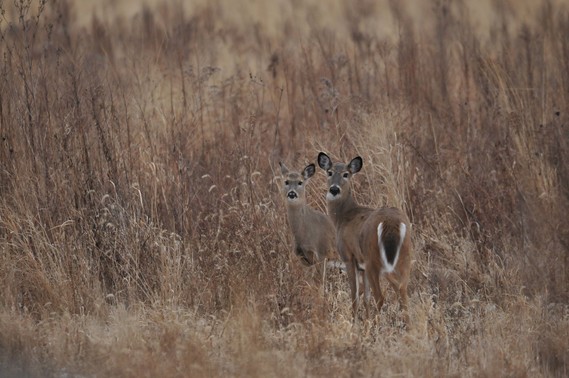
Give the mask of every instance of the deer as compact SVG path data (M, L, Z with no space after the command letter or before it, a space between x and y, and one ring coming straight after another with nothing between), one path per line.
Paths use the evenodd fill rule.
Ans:
M358 272L363 270L366 312L369 318L368 302L371 296L369 292L370 286L374 297L376 307L379 314L384 302L384 296L380 286L380 277L384 275L398 295L401 309L404 315L404 321L408 324L408 295L407 291L411 268L412 246L410 221L404 212L395 207L383 207L376 209L358 205L351 194L351 177L362 169L363 159L358 155L347 164L340 162L333 163L326 153L320 152L317 158L318 165L327 173L327 182L328 188L326 196L328 212L336 228L336 248L346 268L351 291L353 318L356 322L359 303L359 283Z
M308 164L301 173L289 170L283 162L279 162L283 179L283 191L286 201L288 224L294 238L294 253L299 257L302 264L306 266L311 266L322 263L323 267L322 276L325 281L326 267L334 267L342 269L343 265L337 261L335 245L335 229L331 219L324 213L307 206L305 190L306 184L315 173L315 164Z

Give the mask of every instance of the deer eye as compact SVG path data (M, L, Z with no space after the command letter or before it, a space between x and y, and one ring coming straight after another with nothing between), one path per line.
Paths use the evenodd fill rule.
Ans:
M287 185L289 185L289 181L287 179L285 182L285 185L289 186Z
M328 171L328 176L332 176L333 174L333 172L332 171Z
M345 178L348 178L349 176L349 172L348 174L347 172L343 174L344 179Z
M301 181L297 184L300 186L304 183Z

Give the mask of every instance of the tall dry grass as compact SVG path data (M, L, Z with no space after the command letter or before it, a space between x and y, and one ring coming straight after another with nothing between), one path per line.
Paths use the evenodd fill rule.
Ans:
M189 4L153 1L146 4L24 0L16 3L1 1L0 46L0 376L325 376L567 376L569 363L569 228L565 219L569 209L569 8L563 1L519 2L433 2L360 1L251 3L222 0ZM293 256L275 165L280 158L299 166L313 160L321 149L345 161L358 153L364 160L363 173L353 180L357 201L373 206L394 205L404 208L414 224L415 263L410 288L411 327L403 331L392 291L377 323L352 326L346 277L334 271L322 288ZM324 210L324 177L318 175L308 188L309 203Z

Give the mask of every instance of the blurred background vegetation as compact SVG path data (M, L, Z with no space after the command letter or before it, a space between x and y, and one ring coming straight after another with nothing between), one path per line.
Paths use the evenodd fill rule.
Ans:
M569 228L566 221L569 210L569 5L564 1L336 1L100 1L0 1L0 369L14 375L49 375L74 374L128 376L241 375L417 375L424 376L471 375L565 376L569 365ZM364 158L364 171L353 179L358 202L372 206L395 205L406 210L414 226L415 262L410 288L412 328L400 330L393 292L376 325L351 326L346 278L336 271L322 287L293 255L276 163L281 159L297 170L313 160L321 149L344 161L358 154ZM324 210L324 175L317 175L307 190L310 205Z

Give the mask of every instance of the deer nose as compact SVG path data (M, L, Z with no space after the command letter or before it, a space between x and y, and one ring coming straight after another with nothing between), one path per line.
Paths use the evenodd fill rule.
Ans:
M298 197L297 193L293 191L289 191L287 195L288 198L290 199L294 199Z
M338 186L334 185L335 186L331 186L329 190L330 194L332 194L334 196L338 195L340 192L340 188Z

